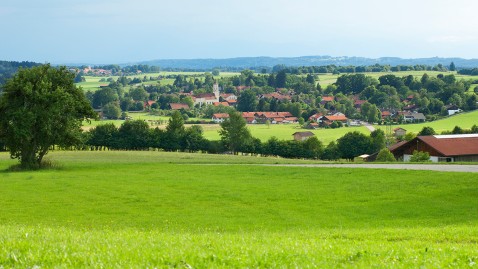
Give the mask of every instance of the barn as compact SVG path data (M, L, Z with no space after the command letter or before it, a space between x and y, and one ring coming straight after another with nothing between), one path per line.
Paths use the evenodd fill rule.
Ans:
M400 143L389 148L390 150L398 160L409 161L412 155L415 150L426 152L430 154L431 161L436 162L478 162L478 134L459 134L457 135L443 135L419 136L407 142Z

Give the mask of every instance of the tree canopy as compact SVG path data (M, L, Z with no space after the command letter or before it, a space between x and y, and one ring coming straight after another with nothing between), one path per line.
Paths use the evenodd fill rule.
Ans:
M221 140L225 147L229 150L234 154L248 143L250 142L252 137L249 131L246 126L246 121L242 118L241 114L235 112L231 112L228 119L221 123L221 129L219 133L221 137Z
M81 144L81 123L86 118L96 118L97 114L92 109L82 90L76 87L73 82L75 75L68 71L65 67L55 68L48 64L28 69L20 69L17 74L7 81L3 88L3 94L0 99L0 136L9 150L12 158L19 159L23 169L31 169L40 167L43 158L51 146L56 145L63 147L75 146Z

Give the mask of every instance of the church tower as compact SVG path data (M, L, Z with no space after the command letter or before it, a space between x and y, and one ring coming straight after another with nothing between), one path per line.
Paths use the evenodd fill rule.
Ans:
M218 102L219 100L220 92L219 87L217 83L214 83L213 88L213 92L217 100Z

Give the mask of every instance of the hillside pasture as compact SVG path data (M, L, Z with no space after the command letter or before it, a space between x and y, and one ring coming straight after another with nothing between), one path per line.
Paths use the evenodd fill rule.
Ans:
M439 134L444 131L451 131L456 125L464 129L470 129L474 125L478 125L478 110L476 111L462 113L447 117L446 118L434 121L412 124L405 124L393 125L392 129L396 128L401 127L407 130L407 132L411 132L416 133L420 132L423 128L427 126L431 127ZM386 127L382 125L374 125L375 128L379 128L385 131Z
M322 128L313 130L301 128L298 124L271 124L268 126L264 124L248 124L247 127L250 131L253 137L259 138L261 141L265 142L274 136L280 140L293 140L293 133L298 132L310 131L314 133L319 140L326 144L339 138L349 132L357 131L366 134L371 133L364 127L345 127L334 129L326 129ZM220 138L218 131L220 130L220 125L214 125L210 127L206 127L204 134L205 138L212 140L219 140Z
M4 170L14 162L4 152L0 155L0 264L6 268L61 267L110 267L249 268L332 268L351 268L392 267L396 268L437 267L473 267L478 260L477 180L478 174L445 172L288 167L276 167L240 164L252 160L265 163L281 159L232 156L217 158L213 155L152 152L53 152L49 157L58 168L34 172L9 172Z

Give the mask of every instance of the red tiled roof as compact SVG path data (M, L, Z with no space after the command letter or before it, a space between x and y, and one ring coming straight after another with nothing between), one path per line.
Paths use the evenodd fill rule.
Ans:
M327 119L331 121L341 121L348 120L348 118L344 115L326 115L328 116L323 116Z
M220 119L225 118L229 118L229 114L225 113L215 113L214 115L213 113L213 118Z
M188 110L189 108L190 107L186 104L178 103L171 103L169 104L172 110L178 110L183 109Z
M478 135L449 135L427 136L420 136L417 138L432 147L445 156L475 155L478 155Z
M229 103L227 102L213 102L213 105L216 106L222 105L225 106L229 106Z
M156 102L152 100L149 100L145 102L146 107L147 106L150 106Z
M243 112L242 115L243 118L254 118L255 116L255 112Z
M265 94L261 95L266 98L274 98L280 100L286 99L289 100L291 99L291 96L285 95L279 94L281 93L273 92L275 93Z
M322 96L321 99L323 102L330 102L334 101L335 97L334 99L334 96Z
M392 151L409 142L410 141L403 140L405 141L401 141L395 144L388 147L389 150Z
M309 119L313 119L316 120L323 116L323 114L321 113L317 113L309 117Z

